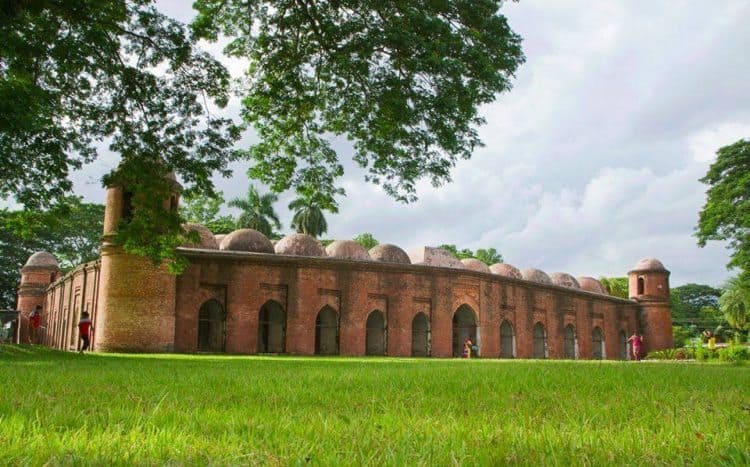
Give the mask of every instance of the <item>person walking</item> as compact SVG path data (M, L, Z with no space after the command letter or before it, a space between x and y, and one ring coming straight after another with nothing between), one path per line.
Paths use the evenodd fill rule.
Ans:
M29 323L28 344L37 344L39 330L41 323L42 305L37 305L34 310L30 313L29 318Z
M643 337L634 333L628 340L632 345L632 350L633 356L636 361L640 361L642 354L643 341Z
M78 325L79 333L79 338L83 343L79 351L81 354L85 351L89 349L90 345L90 336L93 330L92 322L87 311L83 311L81 315Z

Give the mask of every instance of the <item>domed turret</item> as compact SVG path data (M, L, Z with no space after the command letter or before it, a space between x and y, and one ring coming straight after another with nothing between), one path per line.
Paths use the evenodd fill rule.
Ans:
M364 260L369 261L371 259L367 251L358 243L352 240L336 240L327 246L325 250L328 257L353 260Z
M275 253L282 255L307 256L314 257L325 257L326 253L321 244L314 237L304 234L296 233L287 236L277 242L275 246Z
M31 255L28 259L24 266L25 267L46 268L57 269L59 268L59 264L56 258L51 254L45 251L40 251Z
M638 271L638 272L651 271L666 271L666 269L662 263L658 259L652 258L644 258L639 261L633 268L631 272Z
M507 277L518 279L524 279L519 269L509 264L505 263L496 263L491 265L489 269L494 274L502 276Z
M525 268L521 273L524 280L526 280L544 284L552 284L552 282L548 275L543 271L533 268Z
M461 260L465 267L469 270L486 273L490 273L491 272L489 268L486 264L479 260L475 258L466 258Z
M404 264L412 264L406 252L397 246L390 244L380 244L369 250L369 255L372 260L382 262Z
M659 260L652 258L646 258L639 261L632 270L628 272L629 297L639 302L641 309L639 318L641 331L643 335L647 352L673 347L673 342L669 279L670 273Z
M569 274L562 272L554 272L549 275L550 279L554 285L576 289L580 289L580 286L578 282L574 277Z
M208 249L218 249L219 247L217 242L214 236L208 228L200 224L194 223L185 223L182 228L188 233L191 232L196 232L199 236L199 241L195 243L189 241L182 245L186 247Z
M585 291L600 294L607 295L607 292L600 282L596 278L585 276L576 278L579 284L580 289Z
M222 250L239 251L243 251L261 253L274 253L274 249L267 237L257 230L249 229L240 229L232 232L224 237L219 247Z

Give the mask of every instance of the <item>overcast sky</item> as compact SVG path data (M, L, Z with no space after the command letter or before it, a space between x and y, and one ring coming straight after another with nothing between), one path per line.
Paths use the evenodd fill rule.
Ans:
M564 271L575 275L622 276L642 257L658 257L672 273L672 286L693 282L720 285L730 274L725 267L729 254L720 243L698 248L693 233L705 196L705 186L699 182L720 147L750 136L750 1L699 2L695 1L523 1L503 6L512 28L524 38L523 47L527 60L518 72L513 90L482 110L488 123L479 131L486 146L455 168L452 183L437 189L421 183L418 202L406 206L390 199L376 186L365 184L362 173L349 164L343 184L349 196L341 200L340 214L328 216L328 238L348 238L369 231L382 243L394 243L408 251L419 246L453 243L462 248L497 247L507 262L520 268L535 267L549 272ZM102 202L101 175L117 161L110 155L75 175L77 191L93 201ZM243 164L237 164L234 178L215 180L227 199L244 195L249 184ZM166 13L186 21L192 16L181 0L159 2ZM285 195L276 206L287 233L291 217L286 207L291 196ZM241 71L241 63L227 62L234 73ZM345 145L337 144L346 160L350 154ZM226 111L236 115L236 103ZM243 142L253 142L252 133Z

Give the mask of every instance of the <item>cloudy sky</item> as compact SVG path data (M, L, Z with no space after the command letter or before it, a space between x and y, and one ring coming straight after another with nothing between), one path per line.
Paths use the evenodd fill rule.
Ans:
M507 262L520 268L535 267L549 272L564 271L575 275L622 276L642 257L658 257L672 273L672 286L692 282L720 285L727 277L728 253L720 243L699 248L692 233L705 198L705 186L699 182L720 148L750 134L750 54L749 1L725 1L708 4L691 1L523 1L502 7L513 29L523 37L527 62L520 69L513 89L482 110L488 123L479 131L486 146L455 168L452 183L435 190L427 183L420 185L418 202L403 206L363 180L363 173L350 165L343 184L349 196L341 201L340 214L328 216L328 238L348 238L369 231L382 243L395 243L408 251L419 246L450 243L469 248L496 247ZM110 155L75 176L77 191L95 202L104 200L99 180L104 171L117 163ZM237 164L234 178L215 180L227 199L243 195L249 185L243 164ZM159 4L170 15L189 21L191 14L182 0L164 1ZM286 208L291 196L282 196L277 209L288 232L291 215ZM233 72L240 72L242 63L227 62ZM226 111L236 115L236 104ZM252 133L243 140L253 142Z

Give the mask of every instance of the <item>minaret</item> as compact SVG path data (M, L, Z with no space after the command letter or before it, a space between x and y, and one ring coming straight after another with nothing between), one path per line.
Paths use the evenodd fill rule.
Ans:
M629 280L629 297L635 300L641 305L638 319L640 331L643 335L645 348L647 352L671 348L673 343L669 281L670 273L658 259L646 258L638 262L628 274Z
M47 287L59 277L60 271L57 259L51 253L40 251L31 255L21 270L21 280L18 291L17 309L22 312L19 318L20 343L28 343L28 315L38 306L43 306L42 323L46 322L45 296ZM36 338L42 340L42 336Z
M146 258L126 253L116 242L116 234L121 223L126 221L138 207L133 204L132 192L122 186L108 186L106 196L103 243L101 253L101 265L96 326L94 336L95 349L105 351L146 352L171 352L174 347L176 278L162 266L156 266ZM174 191L172 197L164 202L165 208L177 209L179 185L171 174Z

